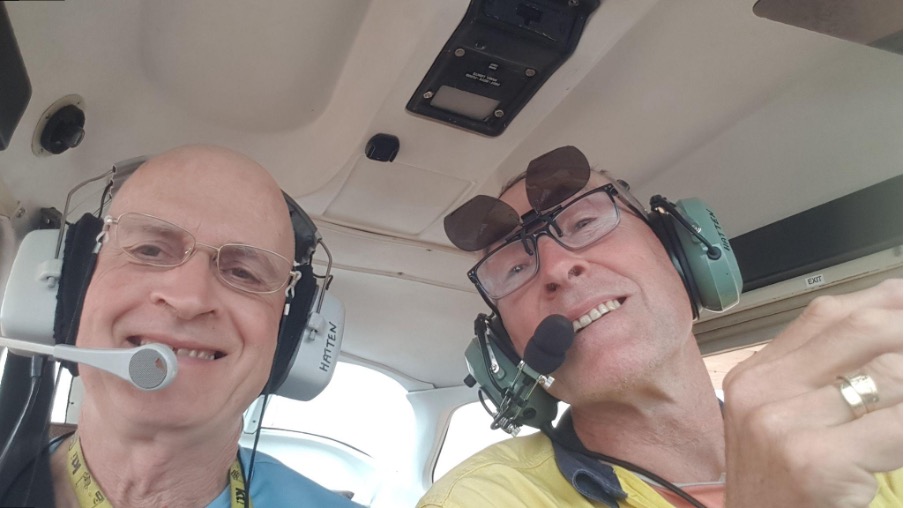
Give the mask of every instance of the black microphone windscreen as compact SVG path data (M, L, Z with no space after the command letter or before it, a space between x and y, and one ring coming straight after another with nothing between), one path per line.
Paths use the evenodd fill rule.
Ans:
M540 374L546 375L559 368L565 359L565 353L572 344L575 334L572 322L562 315L550 315L539 324L533 336L525 347L524 358L525 363Z

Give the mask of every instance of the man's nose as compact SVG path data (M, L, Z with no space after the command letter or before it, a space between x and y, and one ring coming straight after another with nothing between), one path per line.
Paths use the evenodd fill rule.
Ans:
M539 271L538 276L546 291L553 292L574 283L576 278L584 274L588 268L588 264L580 254L565 248L546 235L537 238L537 247L539 258Z
M193 253L191 257L183 264L153 275L161 277L154 285L150 296L153 303L158 304L163 304L175 313L179 318L188 320L198 316L213 312L216 308L216 292L220 283L215 273L214 253L199 250Z

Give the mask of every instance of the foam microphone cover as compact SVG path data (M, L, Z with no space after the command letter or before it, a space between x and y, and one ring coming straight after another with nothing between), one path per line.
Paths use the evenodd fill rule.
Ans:
M572 344L575 334L571 320L561 315L550 315L539 324L533 336L525 347L524 358L525 363L540 374L547 375L561 366L565 359L566 352Z

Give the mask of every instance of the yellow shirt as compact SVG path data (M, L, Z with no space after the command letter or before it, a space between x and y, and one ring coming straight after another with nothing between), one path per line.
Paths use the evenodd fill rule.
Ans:
M593 501L581 495L559 471L551 442L543 433L537 433L529 436L510 439L490 446L461 463L434 484L418 503L418 508L543 507L610 507L602 501ZM631 472L615 466L614 471L627 497L618 501L618 508L668 508L673 507L649 485ZM902 507L902 477L900 469L893 473L878 475L879 491L869 508Z

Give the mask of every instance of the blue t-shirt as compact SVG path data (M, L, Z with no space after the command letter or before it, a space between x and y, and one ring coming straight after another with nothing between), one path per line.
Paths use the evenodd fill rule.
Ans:
M325 508L351 508L360 506L344 497L327 489L293 470L272 457L258 451L255 456L255 462L250 497L254 508L280 508L289 506ZM207 508L230 508L230 489L228 485L221 494L209 504ZM241 447L240 454L243 467L247 472L250 463L251 451Z

